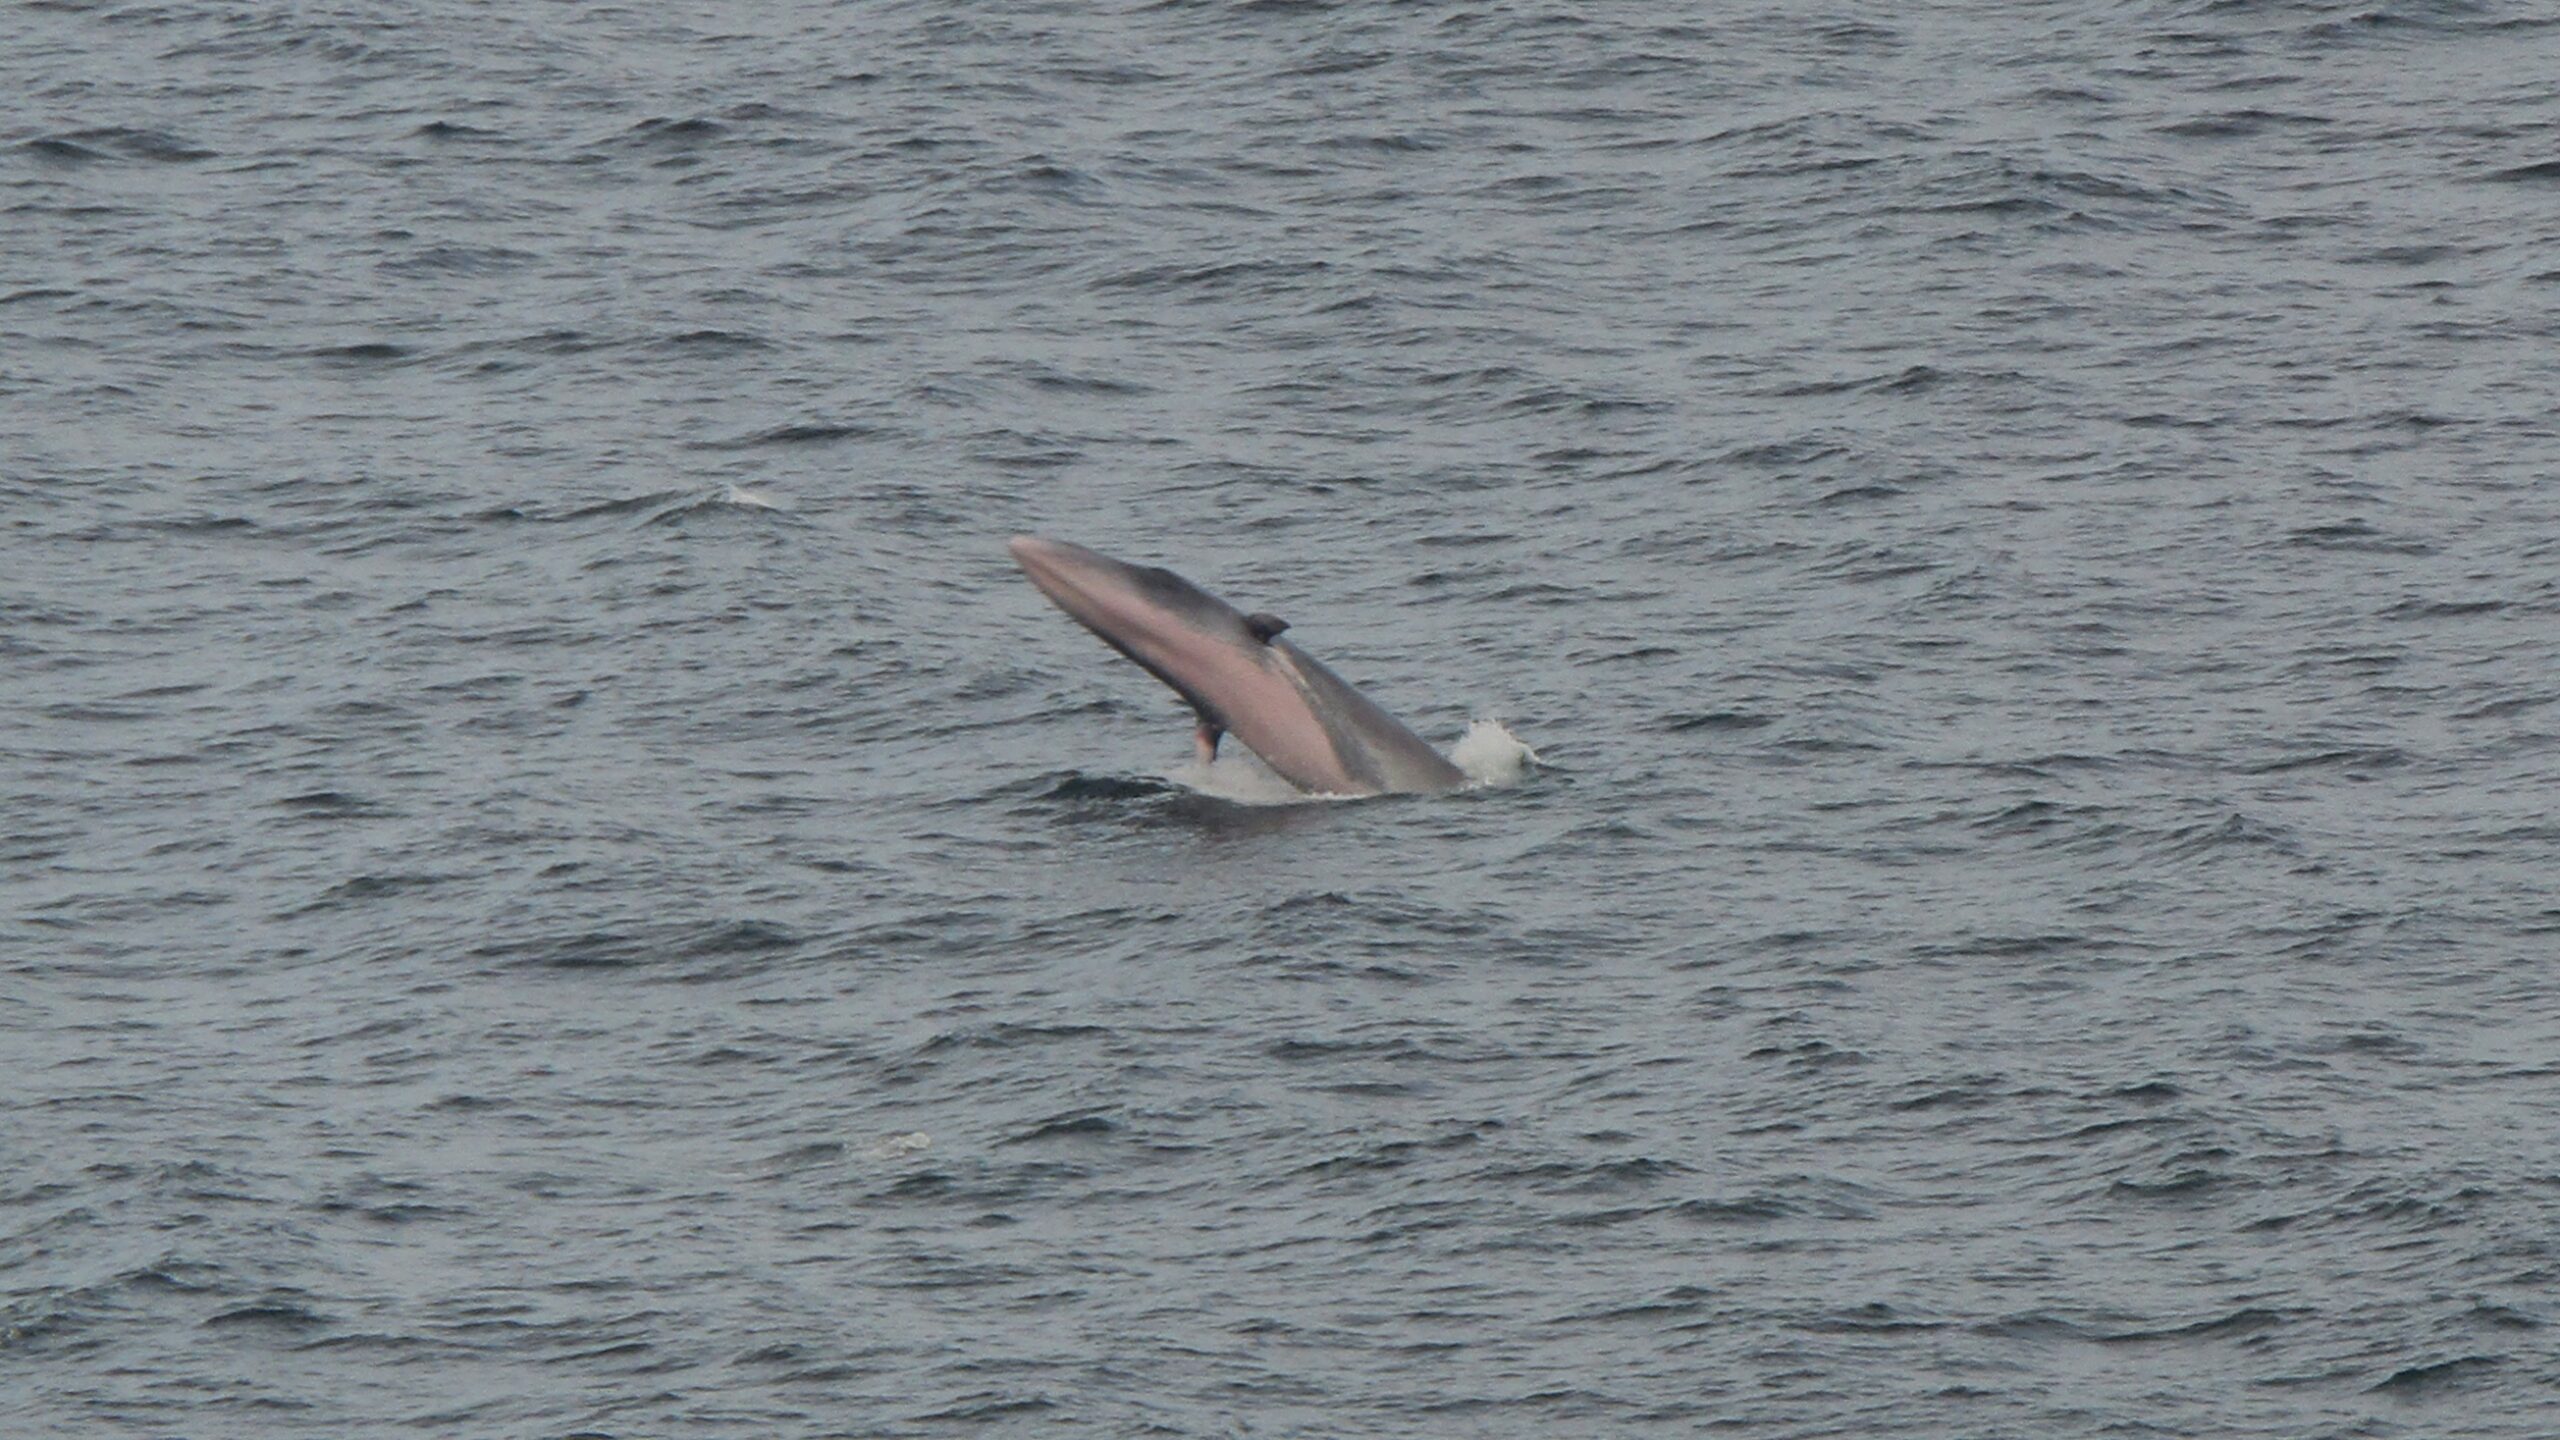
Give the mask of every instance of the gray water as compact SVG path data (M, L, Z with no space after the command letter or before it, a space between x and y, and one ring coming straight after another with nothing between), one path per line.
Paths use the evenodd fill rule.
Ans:
M2560 1434L2560 824L2560 20L2539 3L1648 6L48 4L0 10L0 1434L12 1436L2532 1436ZM1518 783L1443 797L1255 807L1186 786L1183 706L1046 605L1003 554L1023 531L1164 565L1257 610L1437 743L1498 717L1546 762Z

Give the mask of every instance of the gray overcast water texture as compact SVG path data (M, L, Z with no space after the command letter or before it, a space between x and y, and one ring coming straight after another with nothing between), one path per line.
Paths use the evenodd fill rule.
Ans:
M115 1437L2381 1437L2546 1440L2560 1430L2560 18L2550 2L1883 4L50 3L0 11L0 1437ZM1496 717L1545 760L1517 783L1436 796L1260 806L1183 778L1191 721L1176 697L1048 606L1005 556L1022 531L1171 567L1290 634L1438 745Z

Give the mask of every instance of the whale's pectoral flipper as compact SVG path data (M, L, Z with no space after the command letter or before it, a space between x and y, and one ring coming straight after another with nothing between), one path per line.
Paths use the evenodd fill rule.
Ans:
M1202 762L1214 761L1222 737L1230 731L1278 774L1304 790L1336 794L1447 791L1466 784L1465 772L1282 635L1289 623L1269 613L1244 614L1167 569L1134 566L1066 542L1021 535L1010 542L1011 553L1026 575L1051 601L1122 654L1160 679L1189 703L1198 719L1194 742Z

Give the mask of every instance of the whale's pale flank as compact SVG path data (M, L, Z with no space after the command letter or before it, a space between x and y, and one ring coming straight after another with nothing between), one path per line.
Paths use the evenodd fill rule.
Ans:
M1025 575L1058 607L1179 693L1198 716L1197 742L1203 761L1213 758L1222 735L1233 734L1279 775L1305 791L1342 795L1446 791L1467 783L1465 772L1311 656L1280 636L1288 624L1266 614L1247 615L1167 569L1130 565L1073 543L1017 535L1008 548Z

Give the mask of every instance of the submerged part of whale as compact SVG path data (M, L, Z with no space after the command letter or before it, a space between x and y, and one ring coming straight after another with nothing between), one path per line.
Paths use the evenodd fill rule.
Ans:
M1214 757L1220 736L1231 733L1284 779L1309 792L1349 795L1447 791L1467 783L1464 772L1385 711L1281 635L1289 624L1267 613L1245 614L1167 569L1130 565L1076 544L1018 535L1008 547L1024 574L1058 607L1179 693L1198 716L1197 739L1203 761Z

